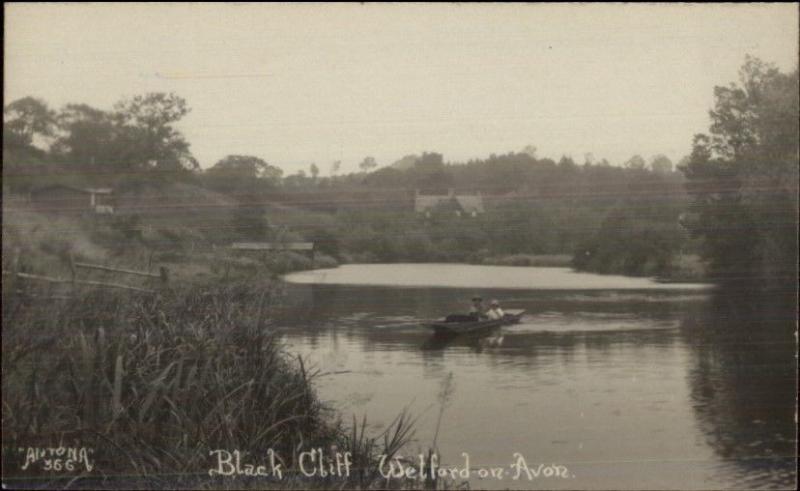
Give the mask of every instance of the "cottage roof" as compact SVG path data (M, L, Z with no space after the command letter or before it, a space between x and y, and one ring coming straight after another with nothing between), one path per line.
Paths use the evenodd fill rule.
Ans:
M441 203L450 198L446 195L417 195L415 201L415 212L423 212L429 209L437 207Z
M482 196L480 194L472 195L457 195L451 192L445 195L429 195L417 194L415 198L415 212L424 212L436 208L446 207L447 208L459 209L468 213L483 213L484 209Z

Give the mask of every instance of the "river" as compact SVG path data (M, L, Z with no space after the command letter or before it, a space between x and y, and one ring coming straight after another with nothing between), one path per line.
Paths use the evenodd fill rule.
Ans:
M285 345L321 373L315 384L321 397L346 418L366 416L376 434L406 408L417 418L415 439L405 452L412 457L431 446L439 418L437 444L444 465L464 466L464 452L470 456L470 487L492 489L673 489L794 488L796 431L795 417L796 355L794 310L755 303L742 292L730 294L699 284L661 284L648 279L575 273L569 269L425 264L352 265L287 275L286 308L276 321ZM499 300L503 307L527 310L522 322L482 338L441 341L419 326L420 322L467 309L472 293ZM520 455L534 472L542 464L569 471L558 477L520 473ZM477 473L492 466L505 468L502 479Z

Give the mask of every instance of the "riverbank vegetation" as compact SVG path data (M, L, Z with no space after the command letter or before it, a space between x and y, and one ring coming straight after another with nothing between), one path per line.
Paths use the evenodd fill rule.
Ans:
M93 487L182 488L195 486L308 488L330 485L367 489L386 486L378 471L379 455L391 457L414 436L409 416L398 409L399 417L380 434L366 429L366 421L348 427L317 398L314 388L319 373L285 350L271 322L270 312L279 298L277 285L262 281L222 285L184 286L160 290L157 295L123 293L106 290L88 290L65 297L48 288L17 283L3 287L3 465L5 482L25 486L62 488L82 483ZM208 470L217 467L211 451L217 449L238 450L249 459L269 463L268 448L278 454L283 478L221 478L209 481ZM316 448L352 453L352 473L327 479L302 479L298 472L298 453ZM26 466L27 453L20 448L88 448L91 473L82 462L75 472L44 474L33 462Z
M684 222L692 234L700 240L702 257L708 261L710 276L718 282L743 284L770 289L795 289L798 275L798 171L800 164L798 117L798 72L781 73L777 68L749 56L740 73L740 83L715 88L715 102L710 114L712 123L707 134L696 134L691 155L683 170L687 179L687 188L691 199Z

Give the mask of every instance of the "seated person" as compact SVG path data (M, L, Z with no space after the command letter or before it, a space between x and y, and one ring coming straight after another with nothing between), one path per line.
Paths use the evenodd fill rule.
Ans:
M468 314L476 320L484 319L486 318L486 314L483 307L482 298L478 296L474 296L472 299L472 305Z
M492 300L490 303L490 307L486 314L487 317L492 320L496 320L503 319L505 315L504 311L500 308L498 300Z

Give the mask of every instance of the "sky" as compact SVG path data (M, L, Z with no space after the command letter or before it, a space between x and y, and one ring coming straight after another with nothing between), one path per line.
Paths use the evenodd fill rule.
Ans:
M55 109L76 101L109 110L117 100L152 91L173 92L186 99L192 111L178 124L203 168L230 154L255 155L291 174L316 162L324 176L334 161L342 161L341 172L355 171L364 156L372 156L383 166L406 156L432 150L443 154L446 161L463 161L537 146L538 156L558 159L563 153L582 163L587 152L619 165L633 155L665 154L676 162L690 151L692 135L708 130L714 87L736 81L746 54L752 54L789 72L798 66L798 8L796 4L365 4L5 4L5 103L30 95L44 100Z

